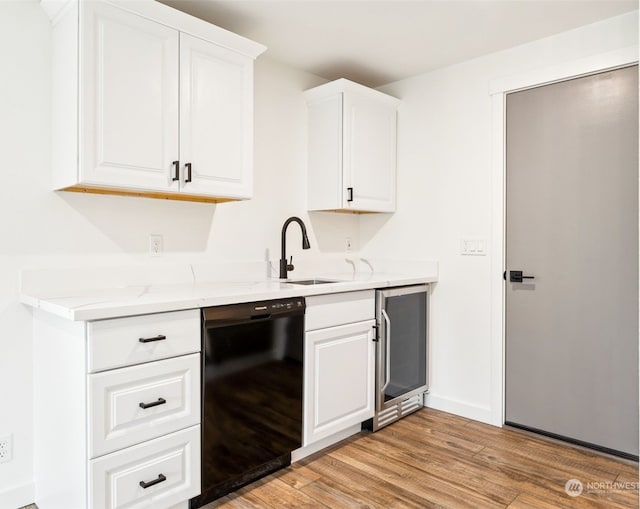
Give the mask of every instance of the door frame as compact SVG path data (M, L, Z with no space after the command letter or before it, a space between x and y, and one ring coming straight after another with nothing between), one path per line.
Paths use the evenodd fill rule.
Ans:
M491 412L490 419L492 425L503 426L505 416L505 286L503 276L506 267L506 94L512 92L536 87L592 74L629 66L638 63L638 46L634 45L608 52L516 75L489 81L489 94L491 98L491 180L492 203L491 220L491 252L495 254L491 259L490 307L491 311L490 354L491 363L490 376Z

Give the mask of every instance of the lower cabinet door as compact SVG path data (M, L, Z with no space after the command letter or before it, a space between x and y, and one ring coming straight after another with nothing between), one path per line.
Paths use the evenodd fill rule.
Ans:
M305 394L304 445L306 446L372 417L374 413L374 366L375 346L373 342L375 319L361 322L307 332L305 336Z
M89 461L89 508L94 509L126 509L143 508L166 509L200 494L200 426L198 425Z

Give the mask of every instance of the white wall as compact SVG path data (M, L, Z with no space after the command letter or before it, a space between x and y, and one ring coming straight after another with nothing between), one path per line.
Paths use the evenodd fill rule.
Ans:
M428 401L431 406L488 422L501 423L501 411L495 398L498 387L492 383L492 373L502 368L491 356L492 337L491 320L491 281L502 274L491 272L492 261L503 254L489 251L486 256L460 256L462 238L485 239L490 250L492 243L492 206L503 198L492 194L491 138L492 132L492 114L489 84L491 80L572 62L593 55L638 44L638 13L635 12L521 46L391 84L380 89L401 99L398 130L398 211L392 216L365 215L361 217L360 243L364 256L432 258L440 261L439 279L432 300L432 390Z
M255 198L250 201L217 205L55 192L49 191L50 171L50 22L35 0L2 0L0 6L0 133L3 184L0 188L0 436L11 433L14 440L13 461L0 465L0 509L12 509L33 502L32 347L30 310L18 302L19 270L26 267L49 267L100 264L189 262L194 260L264 260L267 249L272 259L279 259L280 231L283 221L290 215L299 214L310 228L311 254L340 251L343 245L334 241L334 232L357 239L358 219L351 215L331 215L325 218L310 218L305 212L306 108L301 92L324 81L317 77L291 70L271 61L264 55L256 64L255 119ZM163 234L166 254L160 259L149 259L146 254L149 233ZM300 247L292 227L289 252L301 259Z
M390 85L385 90L403 99L400 114L398 213L390 215L305 214L306 112L301 91L322 82L320 78L300 73L260 57L256 65L255 197L252 201L217 205L49 192L50 27L36 0L0 0L0 140L3 184L0 193L0 435L14 434L14 461L0 465L0 509L12 509L33 501L31 323L30 309L18 303L19 272L21 268L125 263L133 261L251 260L278 259L281 223L290 215L299 214L311 230L312 252L301 254L293 230L290 252L301 261L313 254L341 253L346 235L364 247L372 258L389 257L439 259L441 280L434 293L433 400L464 414L484 418L490 413L489 310L489 264L494 252L483 258L461 258L458 253L461 236L490 237L490 105L487 86L490 79L638 42L634 16L577 31ZM146 258L148 233L163 233L166 253L162 260Z

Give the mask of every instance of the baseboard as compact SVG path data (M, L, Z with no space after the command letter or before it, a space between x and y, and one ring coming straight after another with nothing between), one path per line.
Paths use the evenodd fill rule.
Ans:
M310 445L298 449L293 451L291 457L292 463L299 461L304 458L351 436L360 432L362 428L360 423L323 439Z
M454 414L463 417L471 419L496 426L500 426L503 424L494 422L493 415L491 408L472 404L428 393L425 396L425 406L431 408Z
M0 492L0 509L17 509L27 505L33 504L35 499L35 483L27 483L27 484L9 489Z

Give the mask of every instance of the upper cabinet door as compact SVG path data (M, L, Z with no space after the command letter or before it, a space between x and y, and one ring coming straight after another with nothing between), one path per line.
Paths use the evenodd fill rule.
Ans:
M342 206L346 209L367 211L390 212L395 211L396 183L396 108L361 95L345 92L343 99L343 185L344 189Z
M178 65L179 31L102 2L83 2L81 12L83 19L81 35L80 88L80 182L91 185L178 192L178 182L172 180L175 171L172 162L178 159Z
M180 36L180 142L181 184L184 193L233 198L248 198L252 196L253 132L253 60L247 57L183 33Z

